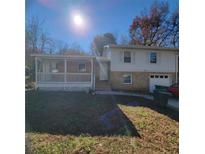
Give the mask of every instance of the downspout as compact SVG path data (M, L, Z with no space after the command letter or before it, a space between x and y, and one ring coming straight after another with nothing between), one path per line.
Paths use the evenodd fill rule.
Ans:
M178 73L177 69L178 71L178 55L176 55L175 58L176 59L175 62L175 67L176 79L176 83L178 83L178 76L177 71Z

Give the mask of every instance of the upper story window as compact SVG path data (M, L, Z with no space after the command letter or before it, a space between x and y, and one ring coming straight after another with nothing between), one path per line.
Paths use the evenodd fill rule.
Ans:
M86 70L86 64L85 63L81 63L80 65L79 63L79 72L85 72Z
M127 51L124 51L124 63L131 63L131 52Z
M151 52L149 56L150 63L155 64L157 63L157 53L155 52Z

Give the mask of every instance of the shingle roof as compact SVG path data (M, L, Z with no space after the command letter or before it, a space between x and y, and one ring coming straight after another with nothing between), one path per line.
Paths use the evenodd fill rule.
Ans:
M104 48L114 48L129 49L140 49L151 50L149 49L154 50L161 50L172 51L179 52L179 48L169 48L163 47L149 46L135 45L106 45L108 46L104 46Z

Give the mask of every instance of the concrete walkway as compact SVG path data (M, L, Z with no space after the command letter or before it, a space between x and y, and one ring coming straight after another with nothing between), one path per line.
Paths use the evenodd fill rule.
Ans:
M179 111L179 100L175 98L172 98L168 99L168 102L167 107L173 108L174 109L178 111Z
M116 91L95 91L96 94L100 94L104 95L102 94L110 95L114 95L129 96L134 96L141 97L152 100L154 99L152 95L148 95L135 93L124 92Z
M35 88L31 88L29 89L25 89L26 92L29 91L35 90Z
M114 95L129 96L133 96L142 97L146 99L153 100L154 100L154 97L151 95L142 94L134 93L125 92L115 91L95 91L96 94L109 95ZM179 111L179 100L175 98L169 98L168 101L167 107L171 108L175 110Z

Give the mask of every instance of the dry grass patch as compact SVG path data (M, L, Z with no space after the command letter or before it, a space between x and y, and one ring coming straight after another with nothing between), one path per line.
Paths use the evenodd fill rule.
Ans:
M156 149L162 152L169 152L178 153L179 139L178 140L179 135L179 131L178 126L179 128L179 123L165 115L159 113L149 108L145 107L131 107L123 105L120 105L121 110L123 111L125 115L129 118L136 127L141 137L141 143L147 147Z
M178 121L171 118L179 116L172 111L154 106L153 102L141 98L120 96L113 96L99 95L93 96L88 94L82 93L56 92L30 92L26 94L26 153L33 154L44 153L55 154L60 153L79 154L112 153L116 154L149 153L178 153L179 151L178 147L179 141ZM128 103L135 101L142 102L142 106L129 106ZM101 119L105 119L105 123L102 123ZM106 123L107 123L113 127L107 127ZM140 137L136 136L136 132L139 133Z

